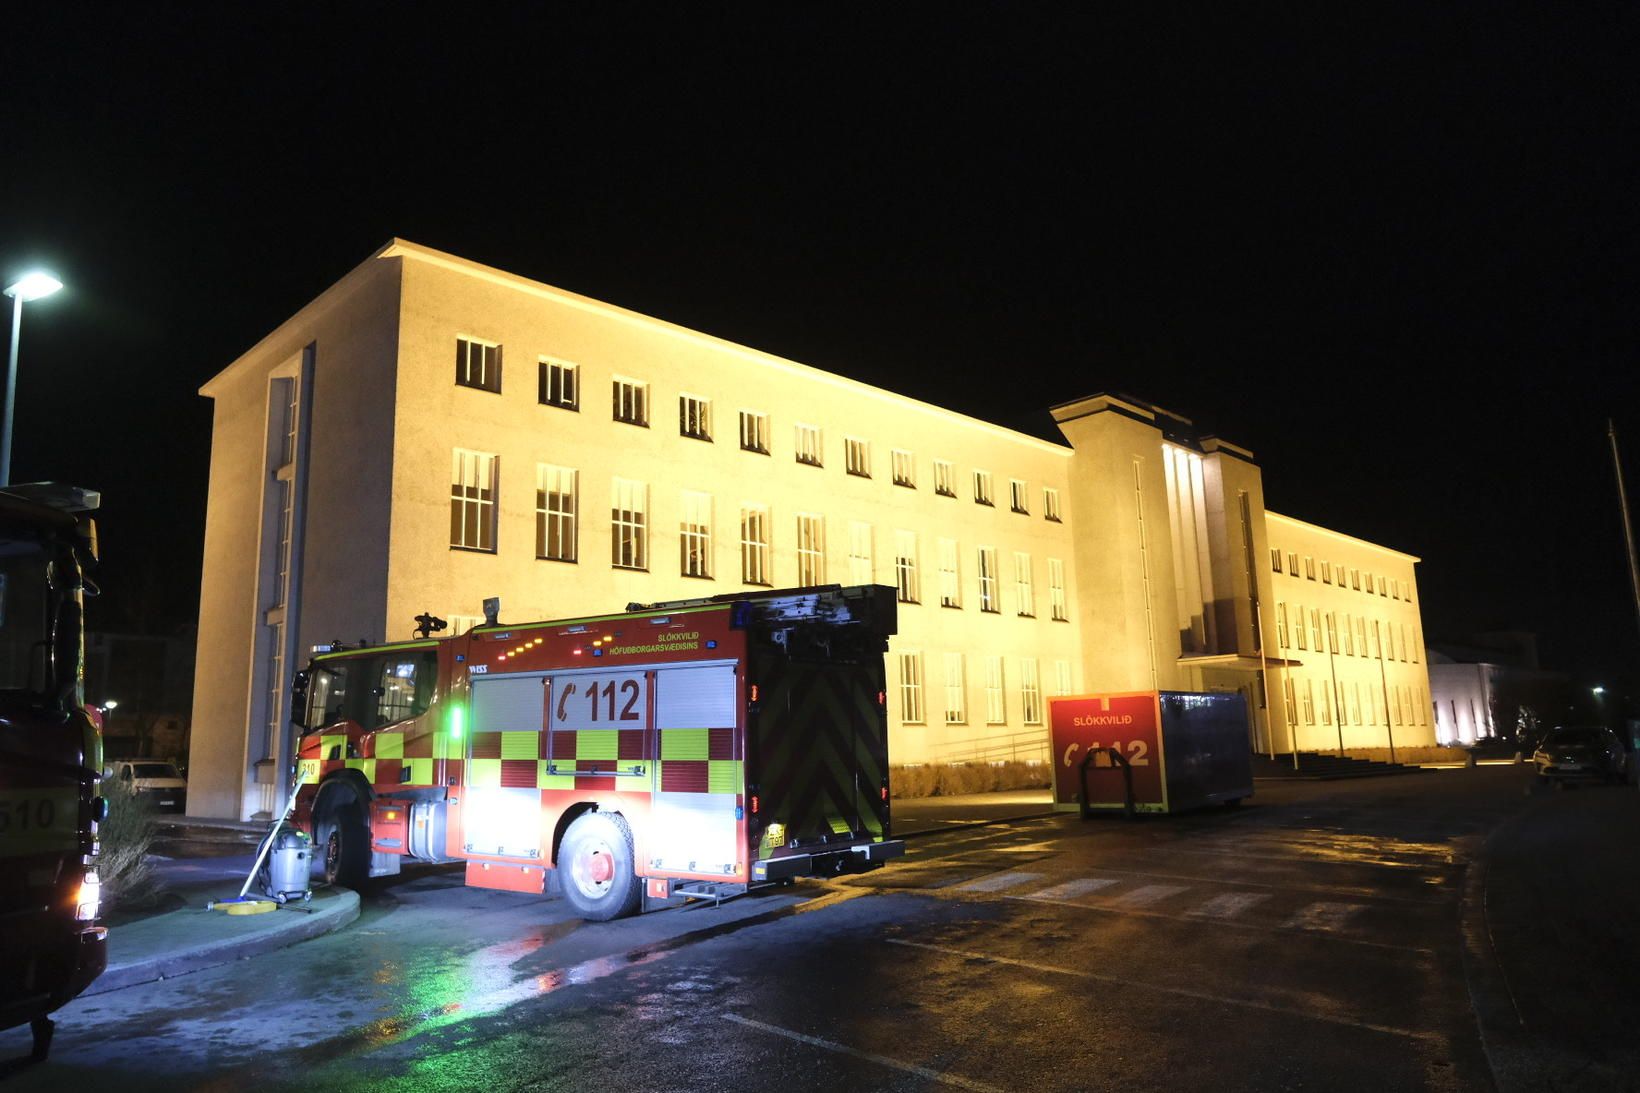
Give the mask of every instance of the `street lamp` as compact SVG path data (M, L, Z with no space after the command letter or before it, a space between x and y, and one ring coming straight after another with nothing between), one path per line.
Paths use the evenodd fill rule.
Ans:
M54 293L64 287L58 279L43 272L36 271L27 274L4 290L4 295L12 297L14 302L10 341L3 426L0 430L0 487L9 486L19 335L23 302L41 299Z

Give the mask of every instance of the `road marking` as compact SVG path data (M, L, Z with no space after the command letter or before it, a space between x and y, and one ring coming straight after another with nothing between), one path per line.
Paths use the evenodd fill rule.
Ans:
M1257 893L1236 892L1222 894L1214 897L1189 913L1196 915L1222 919L1239 915L1251 907L1270 898L1269 893Z
M1225 1005L1252 1009L1287 1017L1293 1017L1436 1043L1445 1043L1445 1037L1436 1032L1401 1028L1243 999L1214 994L1207 992L1143 982L1115 976L1044 964L896 938L886 938L887 943L963 958L1133 988Z
M1074 899L1119 883L1117 879L1105 878L1082 878L1058 884L1028 895L1023 898L1057 901Z
M1300 854L1283 855L1250 853L1234 850L1221 850L1181 846L1174 842L1165 845L1139 848L1148 853L1182 853L1218 857L1277 862L1287 864L1357 866L1400 870L1426 870L1431 872L1456 871L1464 867L1463 863L1451 861L1411 862L1371 861L1354 858L1331 858Z
M977 879L958 886L961 890L981 892L994 892L1013 887L1040 879L1041 874L1026 872L1006 872Z
M1142 886L1118 895L1109 902L1111 906L1123 908L1146 908L1154 904L1189 890L1186 886L1158 884Z
M1363 907L1359 903L1317 902L1308 905L1288 919L1284 926L1288 928L1328 932L1340 931L1349 919Z
M948 1073L934 1070L873 1053L863 1051L841 1044L730 1013L723 1013L722 1018L740 1025L781 1036L794 1041L899 1070L929 1080L980 1093L1005 1093L1001 1088Z
M1233 884L1240 887L1264 888L1281 891L1310 892L1325 895L1361 895L1357 891L1347 888L1300 884L1285 884L1257 880L1238 875L1233 877L1218 876L1209 878L1198 876L1117 868L1101 865L1100 872L1116 875L1211 884ZM1384 901L1432 906L1450 905L1454 900L1440 897L1429 898L1374 892L1370 897L1375 902Z

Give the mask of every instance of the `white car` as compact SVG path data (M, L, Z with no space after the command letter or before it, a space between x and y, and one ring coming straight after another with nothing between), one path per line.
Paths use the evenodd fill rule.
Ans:
M118 780L124 786L133 790L138 796L151 802L158 811L185 812L187 783L171 762L138 759L116 761L110 764L105 773L106 778Z

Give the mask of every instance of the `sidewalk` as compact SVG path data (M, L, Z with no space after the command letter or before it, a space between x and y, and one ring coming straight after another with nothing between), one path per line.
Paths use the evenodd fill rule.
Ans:
M891 800L891 828L895 837L919 836L966 826L1031 818L1054 814L1052 789L1042 788L959 795Z

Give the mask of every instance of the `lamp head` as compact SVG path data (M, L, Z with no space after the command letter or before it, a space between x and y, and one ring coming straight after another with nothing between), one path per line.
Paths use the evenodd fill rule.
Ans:
M24 302L30 302L51 295L63 287L62 281L40 270L26 274L13 284L4 289L4 295L16 298Z

